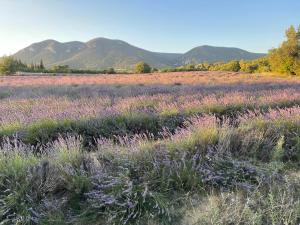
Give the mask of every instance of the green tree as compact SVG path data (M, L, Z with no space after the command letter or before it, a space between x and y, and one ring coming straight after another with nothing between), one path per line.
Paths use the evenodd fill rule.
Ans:
M2 57L1 61L0 62L0 74L6 75L10 75L15 73L18 69L18 61L14 60L14 58L10 56L6 56L8 57Z
M1 58L0 59L0 74L6 75L10 75L15 73L18 71L28 71L29 69L27 65L22 62L20 61L22 60L17 60L10 56L6 56Z
M295 74L300 75L299 70L299 64L300 50L298 40L298 36L296 30L292 25L286 32L286 41L283 42L279 48L270 50L268 57L271 66L271 70L276 72L295 75Z
M30 72L34 72L35 71L35 67L34 63L31 63L29 68L30 70Z
M53 66L51 69L51 72L58 73L70 73L71 71L68 65L55 65L57 66Z
M267 57L263 57L257 59L251 60L244 61L246 60L241 60L239 63L241 68L240 69L241 72L253 73L258 72L270 72L270 67L269 62Z
M42 59L40 62L39 68L40 70L44 70L45 69L44 64Z
M299 25L297 34L296 35L297 42L298 46L299 49L300 47L300 25Z
M222 62L216 63L214 63L209 66L209 70L214 71L228 71L239 72L241 68L240 63L240 62L236 60L231 60L233 61L230 61L226 63Z
M207 62L203 62L205 63L201 63L197 65L196 64L196 69L200 71L208 71L210 66L211 65Z
M143 62L140 62L136 64L135 67L135 72L138 73L149 73L151 72L151 68L147 63Z
M231 61L223 65L222 70L227 71L239 72L241 68L239 61L235 60L234 60L232 61Z

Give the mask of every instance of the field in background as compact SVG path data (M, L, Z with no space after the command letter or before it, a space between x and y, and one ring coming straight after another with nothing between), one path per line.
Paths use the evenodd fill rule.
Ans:
M168 73L120 75L56 76L22 76L0 77L0 221L4 224L145 224L151 225L168 224L188 225L195 224L262 224L290 224L300 224L300 79L275 75L248 74L224 72L178 72Z
M47 76L32 76L28 75L24 76L4 76L0 77L0 86L26 86L30 85L35 86L62 85L104 85L121 84L140 85L163 84L178 85L183 84L194 85L198 84L207 85L228 84L249 83L261 83L266 82L279 83L288 81L300 83L299 79L292 76L287 76L267 74L253 74L229 72L211 71L183 72L161 73L139 74L117 74L81 75Z

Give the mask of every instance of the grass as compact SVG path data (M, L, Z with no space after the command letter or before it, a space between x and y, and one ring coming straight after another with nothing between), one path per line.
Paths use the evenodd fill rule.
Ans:
M239 120L238 118L241 114L246 116L252 113L251 109L257 114L269 114L276 113L278 109L283 108L283 112L288 113L290 109L298 112L299 107L285 108L291 104L274 104L268 108L266 106L254 108L247 106L238 106L234 107L230 106L222 106L206 111L196 111L184 113L172 112L158 114L154 113L147 113L127 112L120 114L113 114L98 118L84 118L79 120L69 119L63 119L59 120L51 119L43 119L39 121L27 124L14 123L4 124L0 127L0 137L16 137L25 143L33 145L43 145L58 138L60 135L73 134L80 135L84 140L85 146L93 145L95 137L101 136L107 138L114 138L114 136L132 136L136 134L147 133L156 138L161 138L165 129L172 134L177 128L184 127L186 121L190 121L196 116L214 115L222 123L227 120L234 123ZM293 127L295 125L278 121L277 127L283 126L290 127L292 133L299 126ZM268 121L258 121L253 125L258 128L269 126Z
M182 222L182 224L239 224L295 224L299 223L300 202L297 196L299 192L291 185L291 180L285 178L281 185L274 183L270 184L266 187L249 192L243 192L239 191L235 192L219 193L212 193L206 197L202 198L190 199L190 201L185 212L185 217Z
M255 148L248 141L250 135L255 138L251 129L247 129L244 133L234 132L245 126L252 127L244 122L239 128L228 125L219 126L212 118L199 118L188 127L183 129L166 139L153 141L141 137L136 139L128 139L124 137L118 144L106 139L97 140L98 150L90 152L85 152L81 137L60 138L49 144L37 155L33 154L29 146L13 141L9 141L2 148L3 153L1 157L2 191L0 210L14 213L8 215L4 214L3 221L8 220L8 224L20 220L25 224L34 221L51 221L52 210L45 210L45 201L49 201L47 207L52 207L55 202L53 198L63 195L65 200L59 205L62 221L69 221L80 224L83 220L88 224L97 224L97 221L105 221L109 224L115 223L138 224L145 220L153 220L146 217L151 214L159 224L172 224L176 221L184 221L190 209L185 209L186 197L187 193L203 198L208 195L207 212L200 214L199 224L230 224L233 217L226 214L235 213L237 218L242 221L248 221L253 215L257 216L255 224L275 224L283 222L289 224L299 220L298 210L300 200L289 192L297 191L297 187L282 179L288 171L298 169L297 162L291 167L292 159L288 160L289 170L279 170L274 173L274 163L287 163L286 159L280 157L290 149L284 149L283 136L278 136L275 132L267 135L262 138L258 135L263 141L271 144L266 145L259 143ZM254 205L259 204L253 211L244 198L253 198ZM238 146L242 145L244 149L237 154L230 146ZM234 199L231 206L226 203L230 198ZM267 155L261 156L260 147ZM286 193L282 199L277 193ZM222 192L229 189L231 195ZM225 213L221 218L218 210ZM174 207L179 211L171 212ZM300 184L297 179L295 185ZM215 194L211 195L212 190Z
M180 81L170 78L173 85L178 81L182 85L156 87L147 85L138 87L128 86L120 81L121 87L64 87L52 89L46 88L9 90L10 95L0 100L0 110L3 115L0 126L0 225L17 224L84 224L91 225L120 224L179 225L260 224L275 225L280 224L295 225L300 223L300 178L299 171L300 149L300 128L298 84L277 86L278 78L271 76L264 78L257 75L258 83L270 79L273 83L269 86L247 86L234 84L239 78L244 82L252 82L245 78L236 75L218 74L222 78L229 76L231 86L215 87L195 86L188 91L187 83L211 75L202 73L176 73ZM264 87L276 87L272 92L260 90ZM72 96L78 90L84 97ZM123 79L132 79L137 75L127 75ZM182 76L187 76L187 82L180 80ZM55 113L67 113L64 118ZM44 112L48 110L55 110L53 114ZM100 114L102 109L108 110L104 114ZM24 120L14 120L18 116ZM216 77L218 83L220 78Z

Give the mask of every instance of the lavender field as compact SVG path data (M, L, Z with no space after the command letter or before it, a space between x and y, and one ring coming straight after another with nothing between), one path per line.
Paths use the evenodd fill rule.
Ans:
M134 80L130 75L121 83L72 84L64 83L56 86L46 85L5 85L0 87L0 224L150 224L182 224L186 225L199 224L300 224L300 83L296 78L270 77L234 73L224 74L217 72L191 74L171 73L172 82L166 82L168 74L160 75L147 75L147 82L136 83L126 82ZM184 75L191 78L193 82L176 82L176 78L182 80ZM156 82L149 82L151 76L160 77ZM114 75L103 75L106 82ZM212 82L203 82L206 75ZM257 77L250 82L249 76Z

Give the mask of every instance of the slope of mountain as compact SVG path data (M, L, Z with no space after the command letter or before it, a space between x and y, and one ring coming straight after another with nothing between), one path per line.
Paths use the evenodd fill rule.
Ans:
M86 47L84 43L78 42L73 42L61 43L54 40L46 40L41 42L33 44L21 50L14 55L15 58L20 59L25 62L27 63L36 62L34 63L39 62L42 58L45 64L46 65L51 65L64 60L67 58L71 57L76 54L77 54L81 51Z
M109 67L120 68L126 68L130 67L140 61L144 61L155 67L160 67L173 66L174 62L174 58L178 58L180 56L177 54L168 54L152 52L133 46L123 41L117 40L113 40L102 38L98 38L90 41L85 44L86 48L81 51L77 54L59 63L69 65L76 68L105 68Z
M179 58L178 63L179 65L190 64L197 64L205 61L210 62L215 62L235 60L242 60L240 59L249 60L254 59L265 56L265 54L257 53L252 53L238 48L220 47L216 47L204 45L205 46L200 46L192 49L184 54L180 57Z
M205 61L211 62L222 61L226 61L234 59L253 59L263 56L263 54L252 53L236 48L229 48L206 46L201 46L193 49L184 54L172 53L161 53L148 51L131 45L121 40L114 40L103 38L96 38L85 43L76 41L72 42L63 43L53 40L47 40L33 44L17 52L14 57L21 60L26 63L38 63L42 59L45 65L49 67L56 65L68 65L72 68L87 69L102 69L111 67L118 68L129 68L140 61L144 61L150 64L151 66L160 68L165 67L172 67L178 65L193 63L199 63Z

